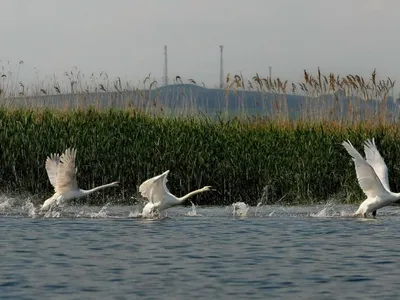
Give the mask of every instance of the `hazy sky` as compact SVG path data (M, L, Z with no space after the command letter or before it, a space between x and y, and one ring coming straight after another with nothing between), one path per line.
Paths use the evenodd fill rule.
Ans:
M14 72L16 63L22 59L25 63L20 70L20 78L33 79L36 68L42 78L70 70L75 66L86 75L106 71L112 79L117 76L135 82L142 80L150 73L161 82L164 60L164 45L168 45L169 78L179 75L183 78L192 78L212 86L219 83L219 45L224 44L224 69L226 73L242 72L244 76L252 76L257 72L261 75L268 76L268 66L272 66L272 75L291 80L299 80L304 69L315 72L319 65L323 71L341 74L354 73L369 77L375 67L380 76L390 77L398 82L396 90L400 90L400 24L399 20L400 8L399 0L182 0L2 0L0 14L1 42L0 59L5 68L9 68L8 60Z

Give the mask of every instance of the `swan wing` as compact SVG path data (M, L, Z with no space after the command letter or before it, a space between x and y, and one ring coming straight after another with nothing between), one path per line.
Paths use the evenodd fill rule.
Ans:
M388 170L383 158L380 154L377 148L373 137L372 142L371 140L367 140L364 145L364 151L366 156L366 160L369 165L373 168L376 174L380 180L384 188L388 191L390 191L388 176Z
M167 176L170 170L168 170L162 174L149 179L142 183L139 187L139 191L142 196L143 197L148 199L150 203L158 203L162 202L164 197L165 193L169 193L167 186L166 188Z
M47 172L48 177L51 184L54 188L56 187L57 177L57 171L58 165L60 162L60 158L59 154L50 154L49 158L48 156L45 163L45 168Z
M381 196L389 193L384 187L375 172L371 165L368 164L357 150L353 146L350 141L346 141L342 143L342 144L351 156L354 162L357 176L358 182L363 191L368 198L373 198L379 195Z
M78 189L76 178L76 169L75 165L76 153L76 149L72 148L73 149L67 148L60 158L60 162L57 166L56 188L56 193L61 194L65 192Z

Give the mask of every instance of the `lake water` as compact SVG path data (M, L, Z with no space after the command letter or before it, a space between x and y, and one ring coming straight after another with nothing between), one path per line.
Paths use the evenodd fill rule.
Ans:
M391 207L380 210L376 220L364 220L339 216L345 212L355 211L355 206L330 206L290 207L268 206L252 207L235 209L235 217L233 207L180 207L168 209L167 217L157 220L143 220L135 213L143 206L65 207L57 218L43 218L34 214L30 204L23 206L3 199L0 203L0 299L377 299L400 299L400 212L398 207Z

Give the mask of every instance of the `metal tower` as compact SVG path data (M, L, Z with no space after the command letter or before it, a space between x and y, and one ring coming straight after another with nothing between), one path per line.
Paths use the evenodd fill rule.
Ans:
M167 86L168 84L168 64L167 49L167 45L165 45L164 48L164 86Z
M223 50L224 46L222 45L220 45L220 88L222 89L224 86L224 80L223 76L224 78L223 65Z

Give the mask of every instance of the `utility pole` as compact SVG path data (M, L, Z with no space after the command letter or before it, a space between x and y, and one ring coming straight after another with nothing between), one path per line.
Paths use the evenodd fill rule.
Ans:
M167 86L168 84L168 64L167 49L167 45L165 45L164 48L164 86Z
M220 88L223 89L224 87L224 80L223 76L224 78L223 67L223 50L224 46L222 45L220 45Z

